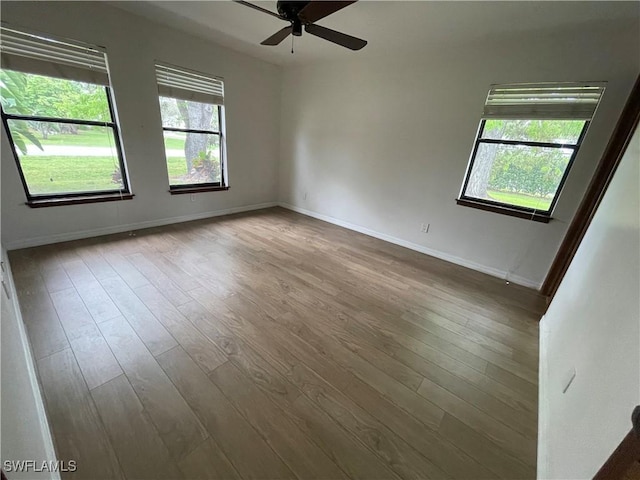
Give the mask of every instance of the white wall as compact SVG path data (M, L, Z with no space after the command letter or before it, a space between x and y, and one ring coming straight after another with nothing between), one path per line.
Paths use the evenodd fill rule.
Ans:
M6 137L2 134L2 240L7 248L124 229L130 224L150 224L231 210L249 206L268 204L277 200L280 94L280 68L172 29L151 23L144 19L100 2L2 2L2 21L10 24L106 47L129 176L135 198L130 201L36 209L24 205L26 199ZM154 59L225 77L225 87L229 191L200 193L192 203L190 195L169 195L159 108L155 83Z
M631 428L631 411L640 401L640 130L638 130L620 165L592 222L540 326L540 392L538 477L543 478L592 478ZM577 375L565 395L561 393L574 368Z
M2 275L11 297L7 296L4 290L0 291L1 315L1 412L0 455L3 467L5 461L33 460L41 467L43 461L56 461L53 443L46 417L41 393L37 382L33 359L22 318L19 312L9 265L4 247L2 247L2 259L5 270ZM28 472L7 472L8 479L60 479L58 472L36 472L32 470Z
M280 186L280 200L293 208L422 251L530 286L540 286L579 202L639 70L637 24L632 28L625 27L602 28L586 25L581 31L545 32L511 38L493 38L465 46L421 45L412 51L380 58L362 59L355 53L350 60L286 68L283 75ZM489 86L494 82L609 81L607 91L559 201L551 223L543 224L459 206L454 202L460 190ZM428 235L420 232L422 222L431 224Z

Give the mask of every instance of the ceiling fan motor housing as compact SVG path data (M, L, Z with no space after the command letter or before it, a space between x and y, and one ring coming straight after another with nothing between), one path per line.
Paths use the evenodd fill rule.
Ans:
M288 20L292 23L292 29L291 34L294 36L302 36L302 23L298 16L299 13L310 1L292 1L277 1L277 10L280 15Z

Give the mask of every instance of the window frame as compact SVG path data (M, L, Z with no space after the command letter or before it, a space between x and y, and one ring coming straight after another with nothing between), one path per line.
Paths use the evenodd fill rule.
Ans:
M104 89L109 112L109 121L95 121L75 118L15 113L8 113L0 108L0 115L27 200L26 204L32 207L40 207L131 199L133 197L126 167L112 88L111 90L106 48L67 38L59 37L46 32L35 31L12 26L3 22L0 34L4 41L2 51L4 69L28 74L39 75L56 79L71 80L96 85ZM122 180L122 188L86 191L71 191L35 194L31 192L23 170L20 155L14 142L14 135L9 124L13 121L34 121L65 124L92 125L111 129Z
M64 205L79 203L88 203L130 199L134 197L131 193L123 156L118 126L116 122L111 93L111 87L103 86L111 118L111 122L105 122L67 118L41 116L37 115L25 115L5 112L4 108L0 105L0 115L13 155L27 200L26 204L33 207ZM51 194L31 194L22 167L19 154L14 143L8 120L34 121L50 123L61 123L79 125L108 127L112 129L123 184L123 188L109 190L68 192Z
M487 119L483 118L480 123L460 194L456 200L457 204L517 217L547 223L552 219L552 215L576 157L588 130L591 120L583 120L584 124L576 143L565 144L549 142L541 142L521 140L491 139L483 139L482 137ZM546 148L571 149L573 150L548 210L544 211L537 209L504 203L497 201L472 197L465 194L472 172L478 149L481 143L502 145L523 146ZM514 120L512 117L503 121Z
M187 184L171 185L171 180L167 171L167 178L169 182L169 192L172 194L180 194L195 193L209 191L227 190L230 188L226 185L225 176L225 158L223 117L222 106L210 103L216 107L218 118L218 131L210 130L170 127L165 127L161 115L161 119L163 123L162 127L162 131L168 131L188 133L195 133L211 135L217 135L219 140L220 162L220 182L215 182L197 183ZM158 100L160 97L169 98L174 98L158 94ZM165 163L168 167L166 153L165 149Z
M194 133L218 136L220 172L220 181L171 185L172 180L169 175L168 160L165 144L165 162L170 195L225 190L229 190L227 169L226 128L224 101L224 81L222 77L208 73L169 63L157 59L154 61L158 93L159 107L161 98L180 100L215 106L217 110L218 119L217 130L184 128L178 127L165 127L161 107L159 110L163 136L165 131L174 131L186 133Z

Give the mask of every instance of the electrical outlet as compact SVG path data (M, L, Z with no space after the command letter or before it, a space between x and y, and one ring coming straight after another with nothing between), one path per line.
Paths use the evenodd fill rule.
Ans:
M193 194L193 192L190 196L190 198L191 202L195 202L196 200L196 194Z
M430 224L421 223L421 230L419 230L423 233L427 233L429 232Z
M303 199L306 200L307 200L308 194L309 193L305 191L303 195Z

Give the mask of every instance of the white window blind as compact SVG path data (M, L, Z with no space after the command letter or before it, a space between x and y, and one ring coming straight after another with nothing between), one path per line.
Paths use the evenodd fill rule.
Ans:
M562 84L519 84L493 85L489 92L484 109L483 118L488 119L535 119L558 120L590 120L593 116L604 91L604 85L600 83L581 84L577 83L566 83Z
M156 64L156 74L159 94L162 96L190 101L220 105L224 105L224 88L222 79L209 75L195 72L164 64Z
M104 85L109 85L109 81L106 60L104 52L100 47L90 46L66 40L56 40L38 35L23 32L2 26L0 30L0 57L2 68L12 70Z

